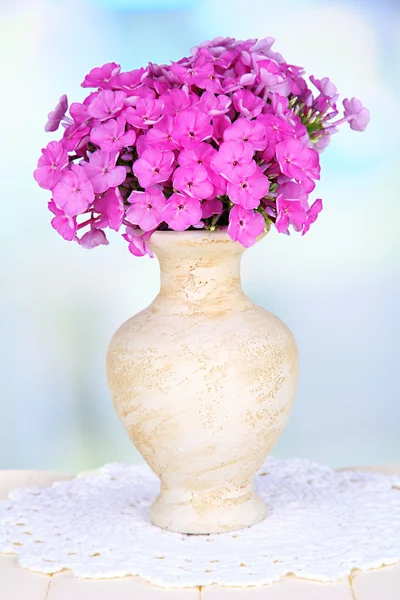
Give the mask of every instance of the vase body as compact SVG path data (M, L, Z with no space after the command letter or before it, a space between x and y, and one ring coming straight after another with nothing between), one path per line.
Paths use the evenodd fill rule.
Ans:
M298 374L298 359L296 343L290 331L278 318L252 302L243 292L240 283L240 260L245 248L230 240L225 231L165 232L153 233L150 244L161 265L161 291L149 307L124 323L110 341L107 359L107 377L115 409L132 442L161 481L161 492L151 507L150 516L153 523L165 529L186 533L212 533L235 530L257 523L265 517L266 507L254 490L252 479L274 445L286 423L294 400Z

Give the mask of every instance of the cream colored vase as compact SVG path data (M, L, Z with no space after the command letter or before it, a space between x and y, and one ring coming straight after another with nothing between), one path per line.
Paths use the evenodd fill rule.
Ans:
M165 529L186 533L209 533L229 531L250 526L264 519L267 508L254 489L252 479L277 440L287 421L295 395L298 375L298 357L296 343L290 331L278 318L252 302L242 291L240 280L240 262L244 249L239 243L232 242L225 231L159 232L152 234L150 245L161 265L161 291L150 306L124 323L113 337L108 350L107 371L109 386L116 411L132 442L161 481L161 491L150 510L152 523Z

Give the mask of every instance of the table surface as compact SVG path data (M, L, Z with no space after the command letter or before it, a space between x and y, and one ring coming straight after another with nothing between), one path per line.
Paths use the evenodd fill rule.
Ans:
M333 583L322 583L309 581L290 576L286 577L277 583L260 587L237 588L214 586L175 590L168 590L151 585L136 577L128 577L110 580L86 580L73 577L68 570L51 576L33 573L20 567L15 556L7 555L0 555L0 600L400 600L400 564L369 571L354 571L349 578ZM0 499L7 498L9 491L18 487L50 485L54 481L71 478L66 473L43 471L0 471ZM357 469L382 472L388 474L400 474L400 466L376 466L374 467L357 467Z

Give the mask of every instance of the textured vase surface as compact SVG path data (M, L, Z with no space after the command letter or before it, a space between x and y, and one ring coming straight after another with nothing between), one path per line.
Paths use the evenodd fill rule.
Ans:
M110 390L116 411L132 442L161 481L161 492L151 507L150 516L153 523L165 529L185 533L214 533L234 530L255 524L265 517L267 508L254 490L252 478L264 461L285 426L294 400L298 375L298 357L296 343L289 329L274 315L253 303L242 291L240 279L240 260L245 249L238 243L232 242L225 231L157 232L151 236L150 246L159 260L161 271L161 291L150 306L124 323L112 338L107 355L107 373Z

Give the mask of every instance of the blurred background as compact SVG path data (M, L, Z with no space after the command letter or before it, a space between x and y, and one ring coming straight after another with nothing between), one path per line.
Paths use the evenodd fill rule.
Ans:
M157 260L133 258L119 234L111 238L111 245L88 251L62 240L50 226L49 193L39 188L31 177L42 147L58 135L43 133L46 116L64 92L71 101L81 101L87 93L78 85L91 68L113 60L127 70L153 62L177 61L199 42L220 35L242 38L276 36L276 48L289 62L304 66L309 74L331 77L344 97L358 96L371 111L372 120L368 131L358 135L345 126L322 157L323 174L315 197L323 197L325 209L306 237L280 235L275 231L245 255L242 268L244 289L252 299L285 320L297 338L301 360L301 376L295 409L289 424L274 451L274 456L299 456L335 466L400 462L399 245L395 241L400 215L398 185L399 168L400 8L398 0L73 0L0 0L1 93L0 150L1 211L3 222L1 238L0 351L1 408L0 415L0 468L56 468L74 472L115 461L134 462L140 459L117 420L108 393L105 372L105 354L110 337L122 322L149 304L159 289Z

